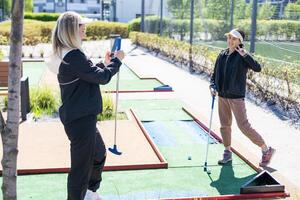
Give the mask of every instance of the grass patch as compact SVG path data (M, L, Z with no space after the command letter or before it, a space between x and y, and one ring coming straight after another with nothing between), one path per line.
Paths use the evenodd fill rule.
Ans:
M102 113L97 115L97 120L100 121L111 120L115 119L115 105L113 101L111 96L108 94L103 94L102 97L103 106L103 110ZM126 113L122 112L118 112L117 114L117 118L118 120L122 120L127 119Z
M265 57L281 60L283 60L288 62L292 62L300 64L300 58L299 60L300 54L300 43L298 42L267 42L269 43L263 42L256 42L255 45L256 50L255 54L258 55ZM224 48L228 47L226 41L213 41L211 42L199 42L200 44L207 45L215 46L217 47ZM250 42L245 42L245 46L248 52L250 49Z

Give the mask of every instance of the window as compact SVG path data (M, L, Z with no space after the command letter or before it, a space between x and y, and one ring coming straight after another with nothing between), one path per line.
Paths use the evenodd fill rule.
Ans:
M69 0L69 3L74 3L74 0Z
M85 0L81 0L81 3L85 3Z

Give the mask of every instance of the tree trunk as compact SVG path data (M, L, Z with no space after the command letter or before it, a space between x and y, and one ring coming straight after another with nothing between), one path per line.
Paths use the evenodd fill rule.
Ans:
M23 31L24 0L13 0L12 7L11 24L10 47L9 59L8 88L8 107L7 120L6 125L0 111L0 128L3 146L3 157L1 162L3 170L2 174L3 178L2 190L3 194L3 200L16 200L17 198L16 182L17 178L17 165L18 143L19 119L20 118L19 113L20 84L21 68L22 39Z

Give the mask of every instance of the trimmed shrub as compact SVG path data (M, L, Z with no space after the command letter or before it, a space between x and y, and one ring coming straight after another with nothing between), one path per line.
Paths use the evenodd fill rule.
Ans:
M288 3L284 10L284 17L287 19L299 20L300 18L300 4L294 3Z
M3 98L0 98L2 105L3 103L2 107L2 111L5 112L7 111L8 105L8 96L4 96ZM0 105L1 107L1 103Z
M115 119L115 105L112 99L112 97L108 94L103 94L102 97L103 106L103 110L102 113L97 115L97 121L100 121L111 120ZM118 120L127 119L127 118L126 114L122 112L118 112L117 114L117 118Z
M57 96L50 88L43 86L44 87L35 88L31 89L30 94L30 102L31 112L33 112L34 116L37 117L38 117L45 114L47 115L51 115L58 112L58 100Z
M103 106L103 110L102 113L97 116L97 120L99 121L110 120L114 118L115 114L114 107L115 107L112 99L108 94L104 94L102 97Z
M226 21L220 20L206 19L206 20L195 19L194 24L194 29L195 33L200 32L204 32L209 29L209 33L211 33L213 39L217 39L224 38L224 33L227 32L228 28L225 22ZM188 34L189 34L189 30L190 22L188 19L174 19L164 18L163 21L163 31L164 35L168 35L170 37L175 37L179 35L181 40ZM160 25L160 18L157 16L151 16L145 18L145 31L149 33L159 33ZM136 31L140 31L140 28L141 18L131 20L128 24L128 26L129 32Z
M141 28L140 27L141 18L136 18L128 22L128 31L131 32L135 31L139 32Z
M24 22L24 33L23 44L28 45L35 45L39 43L49 43L51 40L51 34L56 22L43 22L34 20L26 19ZM86 32L87 36L87 40L91 40L104 39L108 38L111 33L120 34L124 38L128 38L128 28L127 24L121 23L109 22L97 21L91 23L87 25L87 30ZM9 44L10 26L10 21L6 22L0 24L0 45L5 45Z
M257 20L257 37L264 37L265 39L280 40L300 40L300 21L286 20ZM224 40L224 33L228 32L229 28L225 20L205 19L206 20L195 19L194 24L194 29L195 35L202 32L202 33L206 31L211 34L211 40ZM189 20L187 19L179 20L181 19L174 19L164 18L163 23L163 27L164 35L175 38L179 36L182 41L189 33ZM159 33L159 24L160 18L156 16L145 17L145 31L149 33ZM247 34L247 40L251 31L251 20L239 20L235 26L243 29ZM128 23L128 27L129 31L140 31L140 24L141 18L136 19L132 20Z
M45 22L52 21L56 21L60 15L60 13L28 13L27 11L24 15L24 19L29 19L43 21L47 21Z
M24 21L23 40L23 44L26 45L35 45L39 43L48 42L50 42L52 30L55 24L55 22L42 22L34 20L30 20L28 19ZM0 23L0 45L5 45L9 44L10 28L10 21L6 21L8 22Z
M0 35L0 45L8 45L9 44L8 39L9 38L3 35Z
M92 40L105 39L109 38L109 35L112 34L120 34L122 38L128 38L128 28L127 24L122 23L110 22L99 21L95 21L87 25L86 31L87 39L88 40Z
M0 49L0 61L3 59L4 55L2 49Z
M10 21L3 21L5 22L1 22L0 25L0 45L5 45L9 44L10 30Z
M271 40L280 40L280 38L282 38L281 40L300 40L300 21L286 20L259 20L257 23L257 31L256 36L259 37L264 37L264 39ZM240 21L239 22L239 27L243 29L246 33L249 33L247 37L249 37L251 30L251 21L249 20L242 20Z

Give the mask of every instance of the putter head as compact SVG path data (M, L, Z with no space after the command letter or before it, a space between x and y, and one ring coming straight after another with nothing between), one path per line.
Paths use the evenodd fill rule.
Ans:
M207 166L207 162L205 162L204 165L204 171L205 173L208 169Z
M123 152L119 152L117 148L117 145L114 145L113 148L108 148L108 150L112 153L116 155L121 155L122 153Z
M209 170L207 166L204 166L204 172L206 172L209 176L211 173L210 168Z

